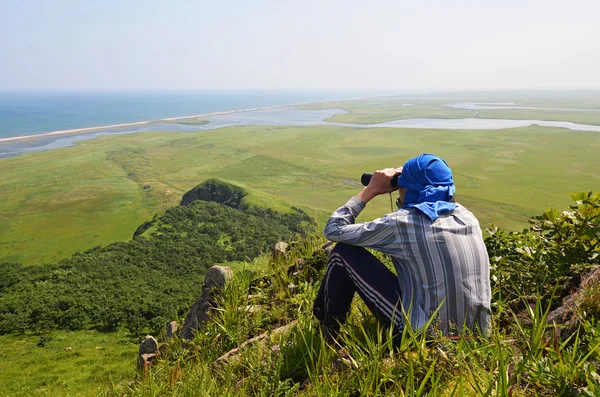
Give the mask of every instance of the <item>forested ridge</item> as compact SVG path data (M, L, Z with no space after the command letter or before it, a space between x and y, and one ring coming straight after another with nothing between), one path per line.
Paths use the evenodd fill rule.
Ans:
M50 330L55 328L74 329L97 327L108 329L125 326L133 333L139 333L149 327L155 330L162 328L165 323L181 316L200 292L205 270L216 263L248 260L267 250L279 240L289 240L314 229L314 222L307 214L298 209L285 213L243 204L242 199L246 194L243 190L216 180L210 180L190 191L194 197L171 209L140 226L131 241L114 243L104 247L99 246L54 264L38 266L27 266L11 263L0 264L0 333Z

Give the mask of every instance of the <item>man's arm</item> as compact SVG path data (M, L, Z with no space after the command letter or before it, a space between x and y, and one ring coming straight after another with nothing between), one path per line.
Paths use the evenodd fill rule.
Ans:
M355 224L355 220L358 215L364 208L368 201L380 194L391 192L397 188L390 187L390 181L393 176L397 174L401 170L389 168L375 173L368 186L363 189L356 197L352 197L345 205L336 210L327 223L324 232L325 237L331 241L347 243L347 244L374 248L384 252L389 252L391 246L396 240L393 228L388 217L380 218L370 222Z

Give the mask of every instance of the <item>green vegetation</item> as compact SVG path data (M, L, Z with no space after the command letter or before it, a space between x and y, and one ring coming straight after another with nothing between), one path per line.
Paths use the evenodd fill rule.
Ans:
M326 259L319 240L308 240L297 246L287 259L269 259L267 269L260 279L270 282L257 283L246 273L240 273L226 289L212 321L197 334L192 346L184 346L177 340L169 344L168 354L132 385L114 382L107 395L289 396L294 395L319 396L550 396L597 396L600 392L600 379L596 367L600 354L600 328L595 319L582 311L577 312L579 327L565 339L560 338L558 326L546 322L549 310L556 306L589 268L597 267L600 250L600 194L579 193L573 197L577 202L566 212L549 211L532 220L532 233L510 233L496 229L485 241L495 265L492 285L494 296L493 326L488 338L482 339L468 335L458 338L446 338L434 333L416 333L406 328L400 346L393 346L389 330L380 329L362 302L356 305L337 342L325 342L310 311L318 286L313 268L324 268ZM220 364L214 364L220 356L252 337L294 320L298 322L287 333L274 336L240 351L237 357ZM291 277L286 269L299 257L308 257L313 267ZM239 307L262 305L263 309L239 315ZM541 291L532 302L526 291ZM588 301L594 292L598 301L597 287L585 294ZM298 286L293 292L288 287L290 281ZM515 297L527 304L514 305Z
M281 202L290 202L305 210L322 223L332 211L358 191L358 179L362 172L400 164L407 158L423 152L433 152L445 158L454 168L458 200L473 210L484 226L491 223L516 231L526 225L528 216L551 207L562 207L568 204L568 193L587 189L600 183L600 175L588 171L600 167L600 134L538 127L493 131L458 131L390 129L358 129L328 126L308 127L258 127L254 126L185 133L149 133L104 137L80 143L73 147L0 160L0 191L3 199L0 203L0 262L19 262L27 265L57 261L95 246L129 239L138 225L177 203L182 194L201 181L213 177L235 182L251 192L258 205L281 207ZM361 219L375 218L389 210L389 200L383 196L370 204ZM350 100L339 103L349 108Z
M576 204L564 213L545 209L567 207L569 192L599 187L600 149L599 134L538 127L493 131L462 131L343 128L334 126L294 127L260 127L254 126L185 133L149 133L104 137L67 148L0 160L0 329L11 334L0 335L0 395L96 395L103 389L110 395L293 395L309 377L301 392L307 395L549 395L600 395L596 365L600 340L600 288L596 284L583 292L576 314L581 326L570 331L568 340L555 337L563 331L546 325L545 317L599 260L599 195L576 194ZM342 334L342 347L325 343L310 312L320 276L315 270L292 277L286 270L298 257L310 258L313 265L325 264L321 237L311 237L295 245L291 255L279 262L261 254L277 241L312 230L310 216L316 219L319 229L331 212L359 190L360 173L396 164L423 151L443 156L454 169L458 200L475 213L483 225L496 224L486 241L493 265L494 327L488 340L429 338L409 333L399 349L392 349L386 330L380 330L364 306L358 304ZM161 329L167 320L180 319L197 296L205 269L216 262L230 265L238 271L215 318L188 348L176 341L143 382L133 371L139 334ZM366 123L411 117L468 117L472 112L440 106L450 102L515 102L507 95L473 95L451 101L424 97L349 101L309 106L350 109L350 114L336 116L335 121ZM217 357L248 338L296 319L299 324L287 335L269 339L266 352L256 347L243 351L240 360L218 368L212 366ZM497 111L479 111L482 117L540 118L595 123L600 112ZM597 94L538 98L519 96L519 106L600 108ZM390 210L389 198L381 197L371 202L358 220L369 220ZM239 306L263 305L265 310L240 315ZM200 200L176 207L191 188ZM530 214L542 213L525 231Z
M417 103L411 99L393 98L380 99L331 102L298 106L301 109L326 109L337 108L346 110L350 113L335 115L326 120L331 122L354 123L364 124L377 123L402 119L419 118L462 118L473 117L473 113L469 110L452 108L442 105L452 103L452 101L443 101L439 104Z
M2 348L0 354L0 396L48 396L52 397L65 396L96 396L104 392L111 383L127 382L135 377L135 361L138 348L137 341L123 331L107 333L90 330L80 331L55 331L41 338L37 335L0 335L0 344Z
M418 118L460 118L475 117L497 119L539 120L556 121L570 121L583 124L600 125L600 102L598 94L591 92L589 98L579 93L575 96L564 93L553 96L538 97L525 95L521 96L497 94L493 95L462 94L460 98L451 93L433 98L429 95L395 96L360 100L328 102L323 103L302 105L297 108L304 109L326 109L337 108L346 110L350 113L335 115L327 120L334 122L369 124L403 119ZM517 106L537 108L556 108L554 109L505 109L473 110L451 108L446 105L459 102L465 102L484 103L488 102L503 103L513 103Z
M99 246L52 265L29 267L7 263L0 265L0 334L31 331L41 333L57 328L75 330L90 327L112 330L124 325L135 336L149 329L158 332L171 320L180 316L191 306L202 283L205 270L213 264L229 261L239 261L254 257L269 249L279 240L289 240L312 229L313 220L299 209L284 214L260 207L243 205L244 190L210 179L192 192L199 197L188 198L186 206L172 207L163 215L141 225L130 242Z
M576 204L566 211L549 210L531 220L531 231L509 232L496 228L490 231L486 243L491 258L492 270L492 277L498 286L493 301L504 301L512 303L522 303L520 299L539 300L545 306L549 306L553 297L559 297L553 304L560 303L560 299L577 287L581 281L581 277L600 265L600 193L579 193L572 196Z
M581 327L567 339L561 340L552 325L546 325L546 316L578 282L588 269L597 267L600 250L600 194L578 193L572 197L577 202L567 211L548 211L532 220L531 233L493 229L485 241L493 263L494 325L489 339L469 338L449 339L431 334L415 334L407 327L401 346L392 346L391 334L379 327L363 304L356 305L348 323L342 329L340 344L329 344L322 338L311 310L326 259L320 238L309 238L295 244L287 258L260 257L248 266L237 264L236 278L226 290L214 319L199 333L191 346L172 341L165 356L143 377L133 375L135 345L130 345L131 335L92 333L40 332L39 323L34 324L35 335L0 337L9 347L5 355L14 365L0 380L11 395L82 393L93 396L103 384L106 395L290 395L300 392L306 395L506 395L510 391L513 396L593 394L600 392L600 380L593 363L599 358L600 328L594 327L598 314L589 307L599 300L597 286L588 289L582 301L587 304L576 314ZM61 272L70 266L84 278L75 280L49 266L39 267L18 267L3 265L2 288L9 300L28 282L35 281L36 288L25 292L24 297L40 298L54 306L57 297L42 294L62 285L59 296L65 303L73 292L81 303L90 303L78 287L82 283L96 299L117 293L130 313L140 314L134 323L125 318L122 323L135 335L151 326L158 335L166 319L181 318L185 310L162 315L148 312L146 304L154 310L169 302L161 292L166 287L170 296L194 291L183 291L189 278L198 286L201 269L186 273L185 266L192 266L196 259L218 254L239 240L262 230L252 217L268 222L263 232L285 224L293 230L303 230L309 219L295 210L285 214L245 205L245 191L217 181L209 181L187 194L224 203L183 200L190 205L173 208L140 228L131 243L95 249L62 262ZM238 359L217 367L212 364L219 356L252 337L293 320L299 321L289 332L267 340L266 346L243 349ZM143 290L138 302L130 301L141 288L128 273L131 263L162 274L160 279L147 278L157 291ZM103 277L110 275L111 283L123 280L114 291L85 267L76 267L86 261L95 268L109 266ZM193 252L185 248L210 236L219 238L210 242L213 250ZM36 361L34 351L16 359L16 351L36 343L42 358ZM35 318L51 319L54 311L69 319L61 304L46 313L39 311ZM300 257L308 259L299 274L290 274L288 269ZM27 277L46 274L48 268L52 277L41 282ZM9 375L29 365L18 382ZM249 305L262 306L262 310L247 311L240 315L240 309ZM530 307L531 297L523 291L538 291ZM230 214L237 222L242 214L246 223L229 222ZM125 259L113 268L109 264L120 257ZM65 380L64 376L76 370L78 375ZM291 281L297 286L292 290L288 287ZM109 256L114 249L119 256Z

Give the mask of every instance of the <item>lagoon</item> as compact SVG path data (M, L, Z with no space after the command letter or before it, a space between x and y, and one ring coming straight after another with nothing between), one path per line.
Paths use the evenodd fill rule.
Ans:
M554 121L472 118L447 119L437 118L420 118L404 119L372 124L363 124L332 122L326 121L334 115L348 113L341 109L309 110L301 110L291 106L284 106L245 111L236 111L211 114L199 117L180 119L161 120L132 126L123 126L115 128L100 128L92 132L52 135L32 136L25 140L20 140L0 142L0 158L14 156L19 154L49 150L70 146L79 141L93 139L99 136L155 131L166 132L190 132L242 126L312 126L317 125L356 128L398 128L421 129L470 130L495 130L526 127L533 125L551 128L561 128L578 131L600 132L600 126L580 124L567 121ZM206 124L198 124L201 120ZM501 107L506 105L493 104Z

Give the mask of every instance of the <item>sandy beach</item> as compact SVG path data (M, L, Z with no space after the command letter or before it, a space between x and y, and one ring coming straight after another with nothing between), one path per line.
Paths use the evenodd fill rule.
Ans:
M125 123L101 126L65 130L61 130L43 133L4 138L0 138L0 143L8 142L52 136L70 134L76 134L85 133L116 128L137 126L146 125L151 123L164 122L172 122L172 121L214 116L220 115L255 111L281 108L295 105L276 105L278 106L273 106L253 108L236 110L216 112L195 115L183 116L153 120Z
M151 123L168 122L172 121L214 116L237 113L292 107L309 104L314 104L332 102L352 101L371 98L369 97L356 97L349 98L315 101L295 103L291 104L267 106L261 107L242 109L214 112L195 115L174 117L143 121L117 124L101 126L64 130L53 131L44 133L24 135L14 137L0 138L0 143L12 142L51 136L70 134L80 134L116 128L138 126L146 125Z

